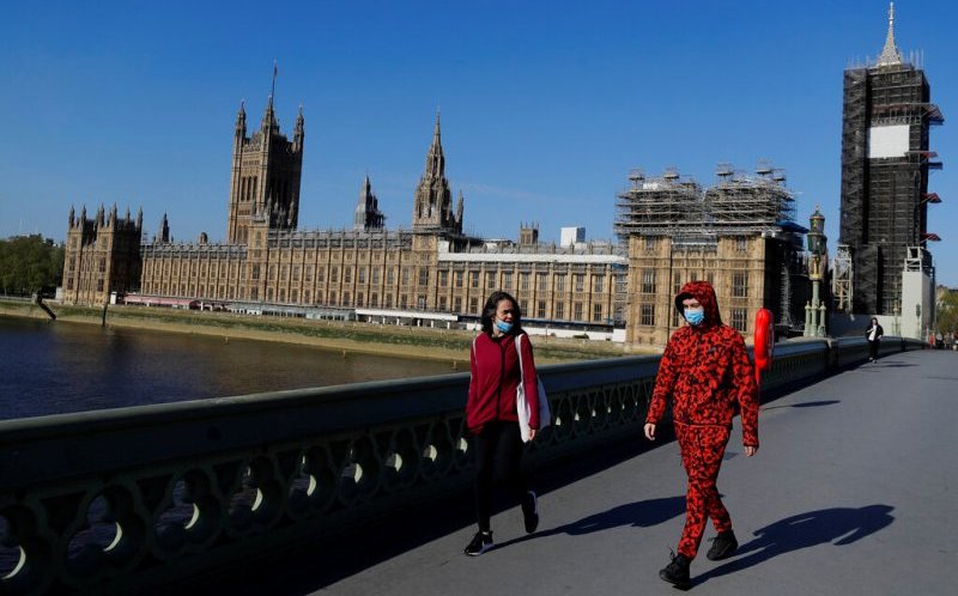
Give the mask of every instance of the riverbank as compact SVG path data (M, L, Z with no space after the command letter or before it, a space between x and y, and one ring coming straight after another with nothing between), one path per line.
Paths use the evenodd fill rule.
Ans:
M123 327L182 333L194 333L222 337L225 342L239 338L258 341L272 341L315 346L336 351L386 355L401 355L409 357L449 361L462 370L468 369L468 354L474 333L470 331L396 326L354 322L308 320L297 318L270 317L218 312L204 312L137 306L112 305L107 308L105 319L107 326ZM617 343L538 336L533 336L537 361L544 364L617 357L636 353ZM100 325L104 319L103 309L48 303L59 321ZM0 316L49 319L48 315L36 304L0 299Z

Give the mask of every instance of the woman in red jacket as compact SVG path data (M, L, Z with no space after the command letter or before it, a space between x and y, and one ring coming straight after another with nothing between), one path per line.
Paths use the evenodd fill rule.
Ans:
M757 425L759 404L753 366L748 357L743 337L738 331L722 323L714 290L706 281L694 281L685 285L675 299L675 305L688 323L673 334L662 356L644 429L645 437L654 441L656 427L665 412L667 398L672 396L674 426L688 480L686 521L677 554L659 574L662 579L683 588L691 587L689 568L697 553L707 522L710 517L718 534L706 556L712 561L730 557L738 546L729 515L720 498L716 482L729 438L736 406L740 407L745 454L752 457L759 447Z
M516 403L517 387L522 383L531 412L530 429L538 429L538 391L532 347L528 337L521 329L521 314L516 300L506 292L496 291L489 297L481 315L482 332L475 339L471 353L471 377L466 408L466 427L474 441L476 473L475 486L478 532L463 552L476 557L494 546L490 524L493 485L497 480L505 484L516 499L521 503L526 532L533 533L538 526L538 511L536 493L528 489L520 469L523 444L520 433ZM520 374L519 350L521 351L522 365Z

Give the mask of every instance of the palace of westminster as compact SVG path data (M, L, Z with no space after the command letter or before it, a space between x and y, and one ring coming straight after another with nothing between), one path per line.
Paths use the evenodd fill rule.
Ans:
M825 335L826 310L891 317L914 326L913 334L933 320L934 269L924 243L938 238L927 231L927 205L941 201L928 190L928 172L942 167L929 147L929 126L943 123L921 66L902 57L895 42L893 4L884 47L878 60L844 72L841 215L841 234L834 266L830 271L822 216L816 209L808 229L796 224L794 201L781 170L762 163L752 175L720 163L713 186L705 187L671 169L656 177L635 170L616 201L615 243L586 243L576 229L564 229L560 245L539 243L537 226L520 225L517 242L473 237L463 232L464 200L461 192L455 203L446 176L438 113L420 181L413 197L411 230L387 230L368 176L364 179L350 231L300 231L298 221L305 130L301 108L290 139L280 131L271 94L259 125L249 136L244 105L236 116L226 243L210 243L204 233L193 243L173 242L165 214L153 242L144 241L142 210L135 219L101 207L92 219L70 210L62 288L63 301L100 306L114 299L130 304L175 306L268 314L449 327L474 325L489 293L502 288L517 297L529 332L586 335L642 345L663 345L682 320L672 300L684 282L703 278L715 287L723 320L750 337L754 313L762 307L772 310L779 334Z
M411 230L387 230L368 176L362 184L351 231L298 231L305 118L300 109L290 141L280 130L270 97L259 125L249 137L244 106L236 116L226 243L210 243L203 233L196 242L172 242L165 214L153 242L143 242L142 212L134 219L100 208L94 217L70 212L62 295L66 302L95 305L107 303L115 293L126 304L166 305L406 324L456 326L475 321L489 293L501 288L517 296L528 327L591 333L637 344L662 345L681 320L671 299L682 282L706 278L716 287L724 319L746 334L753 329L749 314L764 306L776 312L779 323L791 327L804 306L805 266L801 227L793 223L792 198L778 169L761 169L755 177L720 168L720 183L707 190L671 171L652 179L633 172L629 188L619 196L616 243L539 243L537 226L520 226L518 242L490 241L463 234L464 200L461 192L454 204L447 177L438 114L424 169L414 196Z

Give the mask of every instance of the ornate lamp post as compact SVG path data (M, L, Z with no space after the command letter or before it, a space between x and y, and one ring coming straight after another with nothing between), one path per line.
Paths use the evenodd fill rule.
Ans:
M824 226L825 218L820 212L820 208L816 204L816 209L810 218L810 230L807 236L807 244L809 255L808 275L812 285L812 301L806 305L806 320L804 336L809 337L824 337L826 333L825 324L825 306L820 297L821 282L824 278L824 269L827 258L826 238L824 234Z

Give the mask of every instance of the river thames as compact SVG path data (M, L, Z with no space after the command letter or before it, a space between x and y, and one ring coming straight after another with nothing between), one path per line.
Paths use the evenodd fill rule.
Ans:
M110 408L380 380L455 373L450 362L350 353L309 346L236 339L198 335L4 317L0 317L0 420Z

